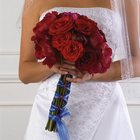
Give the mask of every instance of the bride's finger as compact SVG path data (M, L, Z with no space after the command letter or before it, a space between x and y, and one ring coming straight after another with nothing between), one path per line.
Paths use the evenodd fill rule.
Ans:
M68 74L68 72L66 71L61 70L57 69L56 72L57 73L63 75Z
M83 79L81 78L66 78L67 81L75 83L79 83L83 82Z
M69 62L71 61L64 60L63 63L74 65L76 63L72 62Z
M71 69L73 70L77 68L73 65L64 63L62 64L61 65L62 68Z
M86 73L80 77L71 78L67 78L67 81L77 83L79 83L91 80L93 76L94 75Z
M93 76L92 74L86 73L83 75L83 81L91 80Z
M62 67L60 67L60 70L65 71L66 71L70 74L75 75L77 75L77 71L76 70L66 69Z
M64 75L69 73L65 70L61 70L60 68L60 64L58 64L54 65L51 69L56 73Z

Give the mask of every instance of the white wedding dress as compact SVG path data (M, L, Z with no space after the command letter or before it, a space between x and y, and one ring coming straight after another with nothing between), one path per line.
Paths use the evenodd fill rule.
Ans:
M88 81L84 83L72 83L70 96L68 102L67 107L71 113L71 117L67 117L63 118L65 122L68 127L70 138L70 140L135 140L135 138L128 111L127 107L122 90L118 82L104 82ZM56 74L46 80L41 82L41 83L34 101L31 113L24 140L57 140L57 133L45 131L45 127L48 119L48 115L50 107L55 91L56 86L59 79L60 75ZM105 33L108 44L112 48L113 52L113 61L121 59L120 55L121 51L116 47L122 44L116 39L121 36L119 34L121 27L120 16L110 9L98 7L94 8L85 8L63 7L55 7L43 13L40 20L45 16L46 12L49 12L55 10L59 12L69 11L73 12L77 12L81 14L86 15L97 22L100 29Z

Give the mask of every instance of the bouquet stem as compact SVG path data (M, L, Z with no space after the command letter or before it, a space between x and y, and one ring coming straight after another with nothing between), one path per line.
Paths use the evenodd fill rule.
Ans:
M45 130L52 131L56 132L57 130L57 126L56 124L59 118L61 121L61 118L63 117L62 115L64 112L66 108L65 107L67 103L69 97L70 91L71 82L67 81L66 79L67 77L71 77L72 79L72 75L68 74L66 75L61 75L61 76L57 84L56 91L55 90L55 95L52 102L49 114L49 118L47 124L45 128Z

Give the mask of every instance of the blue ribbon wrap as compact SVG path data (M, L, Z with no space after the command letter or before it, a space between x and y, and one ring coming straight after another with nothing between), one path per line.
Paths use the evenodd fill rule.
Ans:
M64 106L60 108L61 107L58 107L52 103L51 106L49 115L49 119L53 120L56 124L56 129L57 135L59 140L69 140L69 136L68 129L65 123L62 119L63 117L70 116L71 114L66 107L66 103L67 104L70 92L70 88L71 84L72 83L68 82L67 83L65 86L62 80L60 78L57 85L58 86L59 86L63 88L66 88L66 91L65 95L60 95L59 92L56 91L54 97L54 99L62 98L65 102L65 105ZM52 113L50 112L54 112L59 109L60 113L56 115L52 115Z

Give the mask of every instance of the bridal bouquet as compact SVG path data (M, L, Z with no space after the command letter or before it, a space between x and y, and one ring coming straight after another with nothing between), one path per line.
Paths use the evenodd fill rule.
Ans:
M91 74L99 73L103 73L109 68L112 61L112 50L108 45L103 31L98 28L97 23L93 20L84 15L81 15L77 13L67 12L59 13L55 11L47 13L43 19L37 23L33 30L34 34L31 39L35 44L35 57L38 59L43 59L43 65L47 64L50 69L54 64L59 63L63 60L66 60L75 64L75 66L79 71L84 72L88 72ZM67 140L68 138L67 134L67 130L62 118L63 117L70 114L66 106L70 92L71 83L66 80L66 77L71 77L73 76L68 74L66 75L61 75L57 85L55 94L50 109L49 117L48 122L45 129L51 131L58 132L60 140Z

